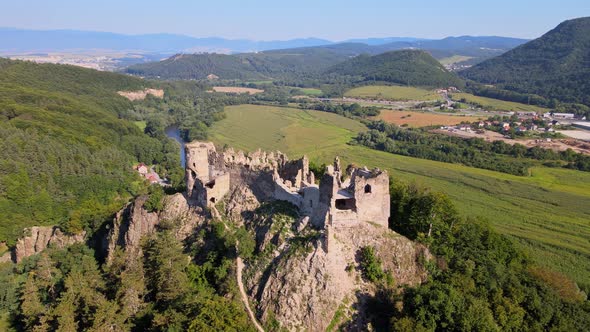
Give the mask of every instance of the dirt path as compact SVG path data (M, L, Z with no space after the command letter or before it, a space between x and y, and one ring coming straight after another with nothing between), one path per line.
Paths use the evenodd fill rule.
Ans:
M237 279L238 285L242 300L247 310L249 316L253 324L254 324L258 331L264 332L264 330L257 320L252 310L251 310L247 295L244 289L242 278L242 270L244 266L242 259L239 257L237 257Z

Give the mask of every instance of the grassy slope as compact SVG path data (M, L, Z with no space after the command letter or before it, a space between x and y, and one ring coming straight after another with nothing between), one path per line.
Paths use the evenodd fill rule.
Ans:
M348 97L373 98L377 98L391 100L420 100L429 101L442 99L441 96L432 91L413 87L395 86L364 86L349 90L344 95Z
M394 155L358 146L350 146L346 144L363 127L356 122L333 114L293 109L248 105L227 107L227 119L215 124L211 134L212 140L218 144L228 144L237 148L251 151L260 148L268 150L279 149L296 158L305 153L315 162L331 162L336 154L345 162L387 169L393 177L412 181L447 193L465 215L486 217L496 229L516 240L534 259L569 275L582 283L590 279L590 222L590 173L562 169L534 168L530 177L521 177L457 165Z

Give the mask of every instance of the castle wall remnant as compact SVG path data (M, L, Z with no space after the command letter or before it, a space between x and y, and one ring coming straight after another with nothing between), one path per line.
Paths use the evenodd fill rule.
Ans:
M222 152L217 152L213 143L195 142L186 145L187 166L186 173L189 198L202 207L212 206L221 200L233 187L254 180L270 182L256 185L265 188L265 198L286 201L298 207L301 215L310 217L312 225L318 228L335 227L351 227L362 222L372 222L387 228L390 211L389 186L389 178L386 172L378 169L370 170L366 168L359 169L349 166L344 172L337 157L333 164L327 167L318 186L315 182L314 173L310 171L307 157L291 161L281 152L264 152L259 150L246 155L241 151L237 152L230 148ZM253 173L262 174L267 176L251 177Z

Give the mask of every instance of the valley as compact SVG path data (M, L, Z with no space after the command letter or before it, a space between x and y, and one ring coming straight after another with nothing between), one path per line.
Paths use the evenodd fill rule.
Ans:
M527 4L527 15L516 22L493 13L522 5L475 4L456 10L448 3L442 17L439 4L414 8L382 2L377 6L349 5L330 0L307 7L290 3L288 13L269 5L171 2L162 7L118 2L116 10L100 3L85 3L59 10L59 1L40 13L41 4L24 10L20 1L5 5L0 15L7 22L18 16L18 28L0 28L0 64L0 242L0 331L36 331L221 331L238 332L332 331L586 331L590 323L590 71L590 16L557 21L557 11L539 16L543 6ZM127 27L128 34L79 30L87 19L87 28ZM76 29L56 29L46 16L66 25L77 20ZM54 30L35 30L29 13L36 13L37 26L53 26ZM394 30L428 37L391 37ZM495 36L503 27L522 38ZM226 37L197 37L214 33ZM565 12L569 0L558 5ZM558 26L540 36L549 25Z
M532 169L529 177L515 176L458 165L394 155L348 144L363 127L356 122L333 114L295 109L248 105L226 107L227 118L215 124L212 129L211 139L220 146L227 145L247 151L253 151L259 148L266 150L279 150L295 157L305 154L316 164L329 163L336 154L346 163L369 164L388 170L393 179L418 183L446 193L451 197L464 216L484 218L500 232L509 236L537 262L563 272L584 284L590 276L590 245L586 240L590 235L587 225L587 216L590 212L590 173L541 167Z

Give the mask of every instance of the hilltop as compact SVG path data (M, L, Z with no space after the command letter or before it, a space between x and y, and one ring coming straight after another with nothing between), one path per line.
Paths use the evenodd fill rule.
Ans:
M360 76L366 81L382 81L411 86L427 86L432 87L455 86L463 86L463 82L454 74L448 71L435 59L431 55L424 51L414 50L399 51L389 52L374 56L362 55L331 67L327 71L328 73L355 76Z
M388 52L412 49L419 49L424 50L440 60L459 55L457 62L476 63L484 59L501 54L510 49L527 41L526 40L501 37L477 37L464 36L460 37L450 37L439 40L383 39L379 41L368 40L369 44L357 41L352 42L334 43L323 45L270 50L254 53L245 53L228 55L212 53L192 54L177 54L163 61L139 64L128 67L125 72L139 76L166 79L204 79L210 74L214 74L222 79L257 80L278 79L290 79L305 76L321 77L326 70L333 66L360 55L376 55Z
M471 68L461 72L461 76L480 83L493 85L498 89L503 89L525 94L536 94L549 99L555 99L563 102L590 105L590 16L566 21L539 38L520 46L497 57L483 62Z

